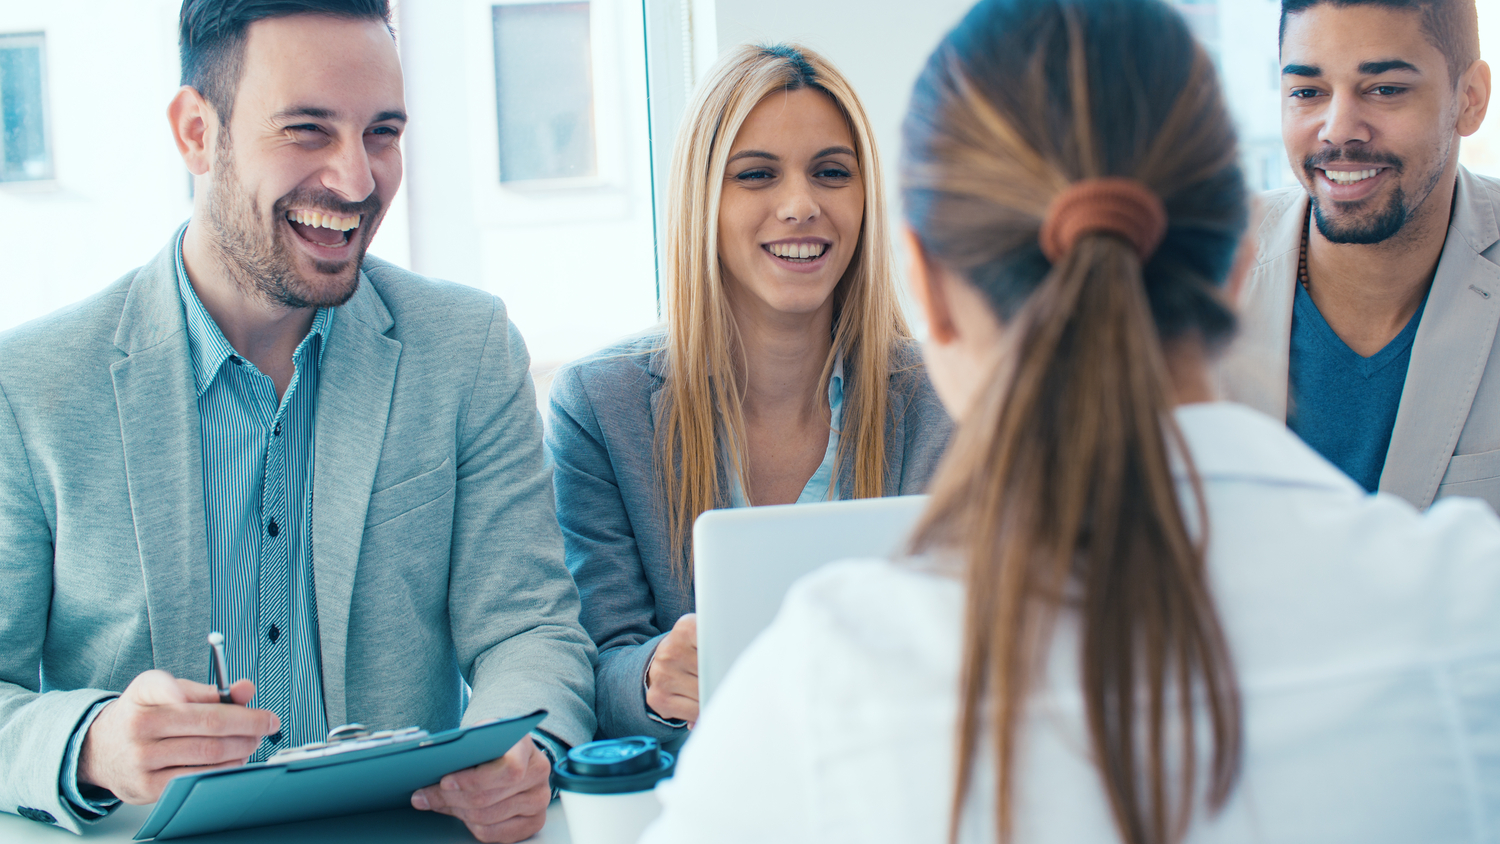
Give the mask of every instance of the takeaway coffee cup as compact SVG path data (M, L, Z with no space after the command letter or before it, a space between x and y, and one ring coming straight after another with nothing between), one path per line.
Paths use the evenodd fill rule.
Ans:
M661 810L653 788L659 781L672 775L676 760L672 754L662 750L656 740L648 737L630 737L592 742L571 749L553 771L553 783L560 791L571 841L575 844L633 844Z

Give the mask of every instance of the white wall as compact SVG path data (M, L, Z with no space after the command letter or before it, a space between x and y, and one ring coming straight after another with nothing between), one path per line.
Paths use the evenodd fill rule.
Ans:
M407 0L401 11L402 47L411 122L405 141L413 270L479 287L501 296L525 338L539 373L656 322L656 297L642 22L640 0L591 0L592 56L599 177L589 184L562 186L500 184L491 7L495 0Z
M91 294L153 256L190 212L188 175L174 149L164 110L176 86L175 22L178 5L172 0L137 0L131 3L0 0L0 32L45 31L45 58L55 179L43 182L0 183L0 329L23 322Z

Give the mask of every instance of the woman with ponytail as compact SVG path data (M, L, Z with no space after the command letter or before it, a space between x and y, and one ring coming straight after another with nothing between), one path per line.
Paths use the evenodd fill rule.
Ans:
M698 715L691 528L705 509L923 493L952 428L927 379L898 302L880 163L867 117L848 81L819 54L790 45L745 45L728 51L710 71L684 116L673 157L663 281L665 327L563 368L553 382L546 442L555 466L557 508L569 565L582 595L581 621L598 646L596 708L601 735L681 738Z
M665 812L643 842L1175 842L1491 841L1500 811L1500 523L1482 503L1446 499L1423 516L1398 498L1366 493L1271 419L1214 399L1210 363L1234 328L1229 295L1245 267L1235 259L1248 219L1233 130L1210 61L1176 13L1159 0L982 0L942 42L919 77L904 127L903 183L913 292L930 326L925 358L939 395L959 422L908 559L836 563L797 584L773 624L730 671L662 794Z

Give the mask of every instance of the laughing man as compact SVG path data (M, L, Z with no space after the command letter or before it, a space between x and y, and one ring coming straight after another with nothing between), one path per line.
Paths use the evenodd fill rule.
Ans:
M547 755L594 734L592 644L577 622L578 596L565 565L526 352L500 301L476 290L426 279L364 254L401 180L405 104L387 0L186 0L181 11L182 86L167 110L175 141L196 182L194 213L155 259L73 307L0 336L0 808L75 831L121 802L152 803L173 775L251 760L322 738L331 726L358 721L373 729L418 726L434 731L493 717L550 711L540 730L499 758L414 793L412 805L457 816L483 841L517 841L541 829L549 796ZM208 631L227 634L234 705L221 704L209 681Z

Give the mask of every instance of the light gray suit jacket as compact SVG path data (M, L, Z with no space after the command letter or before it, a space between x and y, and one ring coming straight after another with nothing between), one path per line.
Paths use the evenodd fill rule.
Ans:
M598 644L597 709L601 736L650 735L668 742L685 734L649 717L642 683L646 667L662 637L685 614L694 611L693 586L676 576L655 471L655 429L662 412L666 365L661 332L654 332L563 367L553 381L546 438L556 473L557 514L564 533L568 563L583 597L582 622ZM953 425L928 380L914 344L895 355L888 393L885 495L923 493L945 449ZM854 485L852 462L841 465L838 495L847 498ZM847 393L861 388L852 379L845 383Z
M1422 509L1438 498L1457 495L1482 498L1500 511L1500 345L1494 344L1500 304L1500 181L1473 174L1460 166L1452 217L1441 258L1417 333L1379 489L1396 494ZM1301 187L1273 192L1265 197L1266 215L1259 232L1259 256L1240 297L1240 333L1218 367L1222 394L1283 421L1287 418L1290 332L1303 223L1309 198Z
M548 709L542 729L572 744L593 736L593 644L578 623L578 592L565 567L525 346L498 299L477 290L427 279L369 257L357 292L335 315L322 359L315 439L313 545L324 701L330 726L355 721L381 729L417 725L436 731L487 718ZM0 335L0 810L46 812L75 832L81 822L58 792L60 771L69 737L85 712L150 668L207 681L210 604L200 432L185 322L171 245L149 263L76 306ZM473 687L465 710L463 679Z

